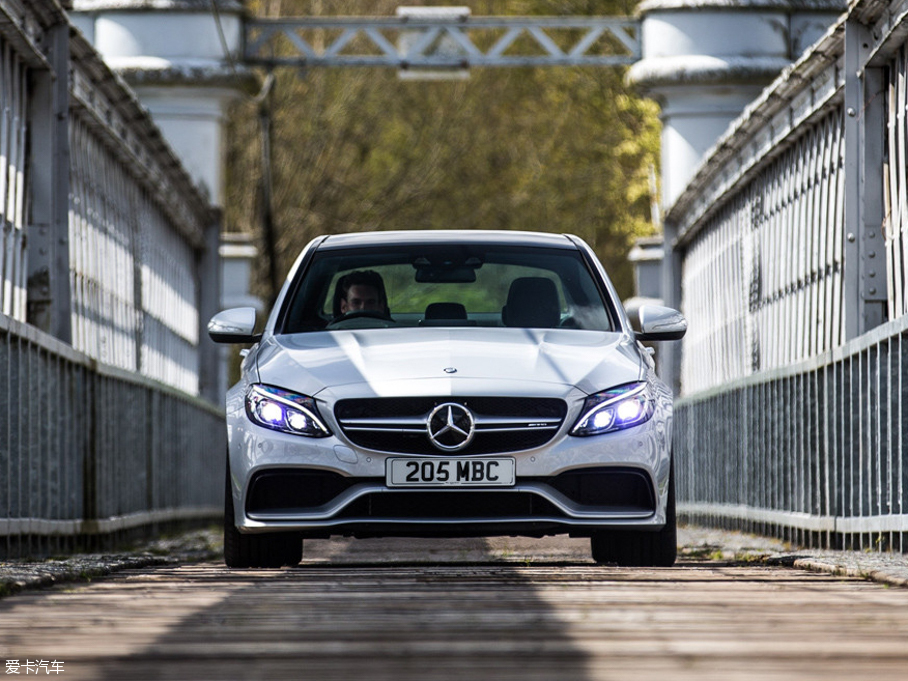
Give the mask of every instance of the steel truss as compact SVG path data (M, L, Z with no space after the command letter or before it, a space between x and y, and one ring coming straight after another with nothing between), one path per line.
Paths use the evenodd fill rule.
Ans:
M283 19L251 19L245 25L246 46L244 58L247 63L265 66L331 67L348 66L415 68L523 67L530 66L609 66L628 65L640 60L640 29L638 20L619 17L465 17L461 19L398 17L320 17Z

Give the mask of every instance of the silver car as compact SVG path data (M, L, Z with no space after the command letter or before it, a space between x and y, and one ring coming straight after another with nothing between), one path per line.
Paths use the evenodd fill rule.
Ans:
M519 232L467 231L414 231L333 235L315 238L299 256L261 333L251 308L228 310L212 318L208 332L216 342L253 343L242 365L242 380L227 393L228 468L225 501L225 561L231 567L265 567L299 563L305 538L399 536L540 536L562 534L591 538L592 558L605 564L669 566L676 556L675 505L671 457L672 393L656 376L651 353L640 341L679 339L687 324L677 311L655 306L640 309L640 330L633 331L605 271L588 245L575 236Z

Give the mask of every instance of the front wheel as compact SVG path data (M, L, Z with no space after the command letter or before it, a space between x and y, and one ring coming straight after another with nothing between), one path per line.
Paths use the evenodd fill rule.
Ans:
M660 530L655 532L616 530L598 532L591 537L592 558L598 563L616 564L623 567L670 567L675 563L677 552L677 528L674 475L672 470L670 474L665 526Z
M251 535L240 533L235 525L233 496L230 482L229 465L228 461L225 491L224 537L224 559L227 566L233 568L275 568L287 565L297 565L302 558L303 542L297 533L274 533Z

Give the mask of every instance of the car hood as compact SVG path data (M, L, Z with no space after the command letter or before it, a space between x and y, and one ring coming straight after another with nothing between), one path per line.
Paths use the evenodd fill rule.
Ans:
M327 398L416 395L420 394L445 395L508 394L546 396L565 396L578 389L588 394L643 377L646 370L633 340L622 334L590 331L462 328L409 328L320 332L273 337L264 342L257 355L259 381L312 395Z

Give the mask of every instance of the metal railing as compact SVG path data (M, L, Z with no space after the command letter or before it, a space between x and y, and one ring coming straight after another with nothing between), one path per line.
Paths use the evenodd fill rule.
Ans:
M173 522L216 517L222 511L226 442L221 411L210 404L125 371L98 366L93 360L28 325L0 316L0 371L4 376L0 396L0 557L45 554L101 545L139 528L152 528Z
M24 321L26 314L25 227L25 194L23 186L25 177L28 67L15 52L7 41L0 38L0 101L5 102L0 114L0 208L2 223L3 254L0 263L0 280L2 284L2 299L0 313Z
M3 228L3 255L0 268L3 295L0 319L0 557L14 557L102 545L133 532L149 533L168 523L216 518L222 512L226 440L222 411L198 395L214 382L200 346L200 307L218 281L210 249L216 246L217 219L138 101L76 31L55 0L0 0L0 216Z
M887 101L886 111L888 120L887 151L883 169L885 218L884 235L887 245L887 269L888 317L892 319L908 314L908 234L908 144L908 45L903 45L892 60L888 68L888 82L885 94Z
M197 311L196 244L179 234L150 196L149 191L127 175L123 164L92 132L84 121L75 116L71 123L72 186L70 228L74 347L107 365L136 371L192 394L198 393L198 364L199 316Z
M683 400L675 418L675 445L678 492L683 514L699 522L782 536L802 545L908 550L908 458L905 447L908 406L903 398L908 363L908 318L902 318L832 351L806 361L724 386L722 390Z
M693 323L684 344L682 383L686 393L693 393L771 368L785 366L841 345L844 340L843 291L843 115L842 106L836 106L808 128L710 216L691 238L684 259L685 312Z
M677 404L674 440L680 512L691 519L784 536L805 544L908 550L908 450L904 444L908 415L903 383L908 355L904 232L908 226L906 163L908 157L905 16L903 1L862 0L807 54L773 83L720 141L666 217L666 233L679 264L680 303L691 329L681 348L682 397Z
M116 81L85 42L73 38L73 113L69 122L70 183L69 220L73 347L105 364L131 370L193 394L199 393L199 298L198 253L204 246L204 233L211 227L208 208L169 150L158 139L150 138L150 123L131 93L113 87ZM148 129L130 132L137 117Z

